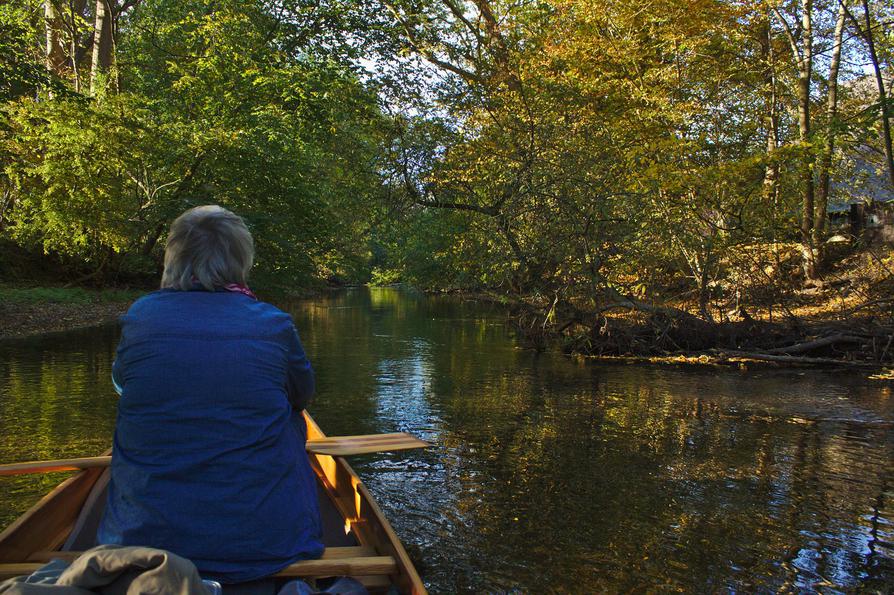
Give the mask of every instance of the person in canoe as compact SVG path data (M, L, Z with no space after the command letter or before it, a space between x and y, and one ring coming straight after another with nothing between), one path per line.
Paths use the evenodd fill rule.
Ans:
M200 206L184 212L171 226L166 245L161 289L137 300L122 318L122 333L112 377L120 394L107 505L97 534L98 543L148 546L173 552L194 562L203 577L224 583L224 593L275 593L279 585L269 577L294 561L321 557L323 549L316 485L305 448L306 426L300 413L314 393L314 375L290 316L273 306L258 300L246 285L254 254L253 239L242 218L219 206Z

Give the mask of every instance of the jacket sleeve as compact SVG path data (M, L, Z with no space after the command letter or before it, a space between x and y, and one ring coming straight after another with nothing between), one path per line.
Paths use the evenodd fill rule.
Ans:
M113 362L111 378L113 387L117 394L121 396L123 392L123 382L121 379L121 366L120 361L121 360L117 359Z
M290 333L288 358L287 363L287 395L290 403L295 411L303 410L308 405L315 390L315 379L313 370L303 348L296 330L293 325Z
M123 366L123 360L122 356L126 343L126 332L122 328L122 332L116 352L115 360L113 361L111 377L113 388L120 397L123 392L124 381Z

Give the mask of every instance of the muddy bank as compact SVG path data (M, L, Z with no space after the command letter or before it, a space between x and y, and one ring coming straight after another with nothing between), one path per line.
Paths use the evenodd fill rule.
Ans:
M0 303L0 339L16 338L45 333L63 331L92 326L114 321L129 308L130 302L105 302L101 303Z
M113 322L124 313L135 300L156 288L150 287L139 289L119 289L115 288L95 289L46 285L24 286L0 283L0 340L88 327ZM259 299L276 304L317 296L329 291L336 291L342 288L321 286L317 287L294 289L287 292L270 290L259 292Z

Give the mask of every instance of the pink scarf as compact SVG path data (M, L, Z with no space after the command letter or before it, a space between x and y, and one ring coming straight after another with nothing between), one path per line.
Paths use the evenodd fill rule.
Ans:
M246 286L241 284L235 283L231 283L222 287L225 291L241 293L255 300L258 300L257 296ZM196 286L201 287L199 281L194 275L192 278L192 283Z
M255 300L258 300L257 296L246 286L240 284L232 283L224 286L223 289L227 291L241 293Z

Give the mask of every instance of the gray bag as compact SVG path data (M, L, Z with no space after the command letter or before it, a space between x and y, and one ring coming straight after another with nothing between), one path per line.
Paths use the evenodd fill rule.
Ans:
M195 566L191 561L166 551L151 548L101 545L87 551L65 568L62 560L54 560L28 577L20 577L0 583L0 594L9 595L214 595L220 592L220 585L212 582L207 585L203 582Z

